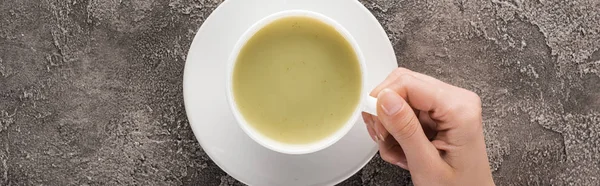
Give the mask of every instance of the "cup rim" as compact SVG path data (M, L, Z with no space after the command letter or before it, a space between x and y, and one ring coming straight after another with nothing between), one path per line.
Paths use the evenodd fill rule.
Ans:
M247 29L240 37L236 43L228 59L226 78L226 86L227 100L234 116L241 129L253 140L262 146L266 148L280 153L296 155L313 153L324 149L334 144L338 141L350 131L358 119L361 111L363 110L365 97L368 96L365 89L367 71L363 55L357 43L350 33L340 24L333 19L319 13L313 11L299 10L287 10L276 12L265 17L256 22ZM361 92L358 104L351 115L343 126L332 134L318 141L306 144L290 144L279 142L264 135L251 126L240 112L232 92L233 71L239 54L242 48L247 44L248 40L264 27L277 20L289 17L294 17L301 16L313 18L333 27L352 46L359 63L361 74Z

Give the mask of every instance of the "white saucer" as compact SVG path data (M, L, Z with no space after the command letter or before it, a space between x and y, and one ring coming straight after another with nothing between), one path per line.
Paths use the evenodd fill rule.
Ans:
M351 0L226 0L207 18L197 33L188 53L184 74L184 96L186 112L192 129L198 141L204 150L216 164L231 176L248 185L333 185L346 179L362 168L373 156L377 150L376 144L370 138L363 122L359 120L347 135L331 147L315 153L304 155L286 155L269 150L256 143L239 128L227 102L225 85L227 60L238 38L256 21L275 12L292 9L302 9L321 13L334 19L348 30L353 36L359 45L367 62L368 76L366 88L371 89L385 79L387 75L397 67L394 51L384 30L372 14L358 1Z

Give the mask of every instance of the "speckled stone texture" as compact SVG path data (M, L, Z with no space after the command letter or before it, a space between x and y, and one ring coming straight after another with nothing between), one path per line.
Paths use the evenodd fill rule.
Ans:
M241 185L213 163L195 140L184 111L182 95L182 73L188 48L196 31L208 15L220 4L221 0L1 0L0 5L0 185ZM395 49L399 65L427 74L479 93L483 100L486 143L494 178L498 185L599 185L600 179L600 1L596 0L428 0L361 0L383 25ZM411 185L409 173L384 162L376 156L364 169L340 185Z

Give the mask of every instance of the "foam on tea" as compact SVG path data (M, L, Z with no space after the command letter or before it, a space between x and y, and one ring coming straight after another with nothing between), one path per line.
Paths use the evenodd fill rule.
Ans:
M235 63L232 80L233 96L239 110L247 122L260 133L276 141L291 144L304 144L319 141L331 135L341 128L349 119L359 103L361 94L361 72L357 56L350 43L332 27L319 20L308 17L297 16L279 19L262 28L244 45L239 54Z

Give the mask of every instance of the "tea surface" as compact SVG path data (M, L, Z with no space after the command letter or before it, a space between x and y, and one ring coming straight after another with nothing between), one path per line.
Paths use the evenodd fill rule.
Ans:
M232 81L234 99L241 113L251 126L267 137L280 142L290 144L307 144L323 139L333 134L345 124L352 114L359 102L361 94L361 72L359 62L355 52L349 42L331 26L317 19L297 16L279 19L264 27L253 36L242 48L234 66Z

